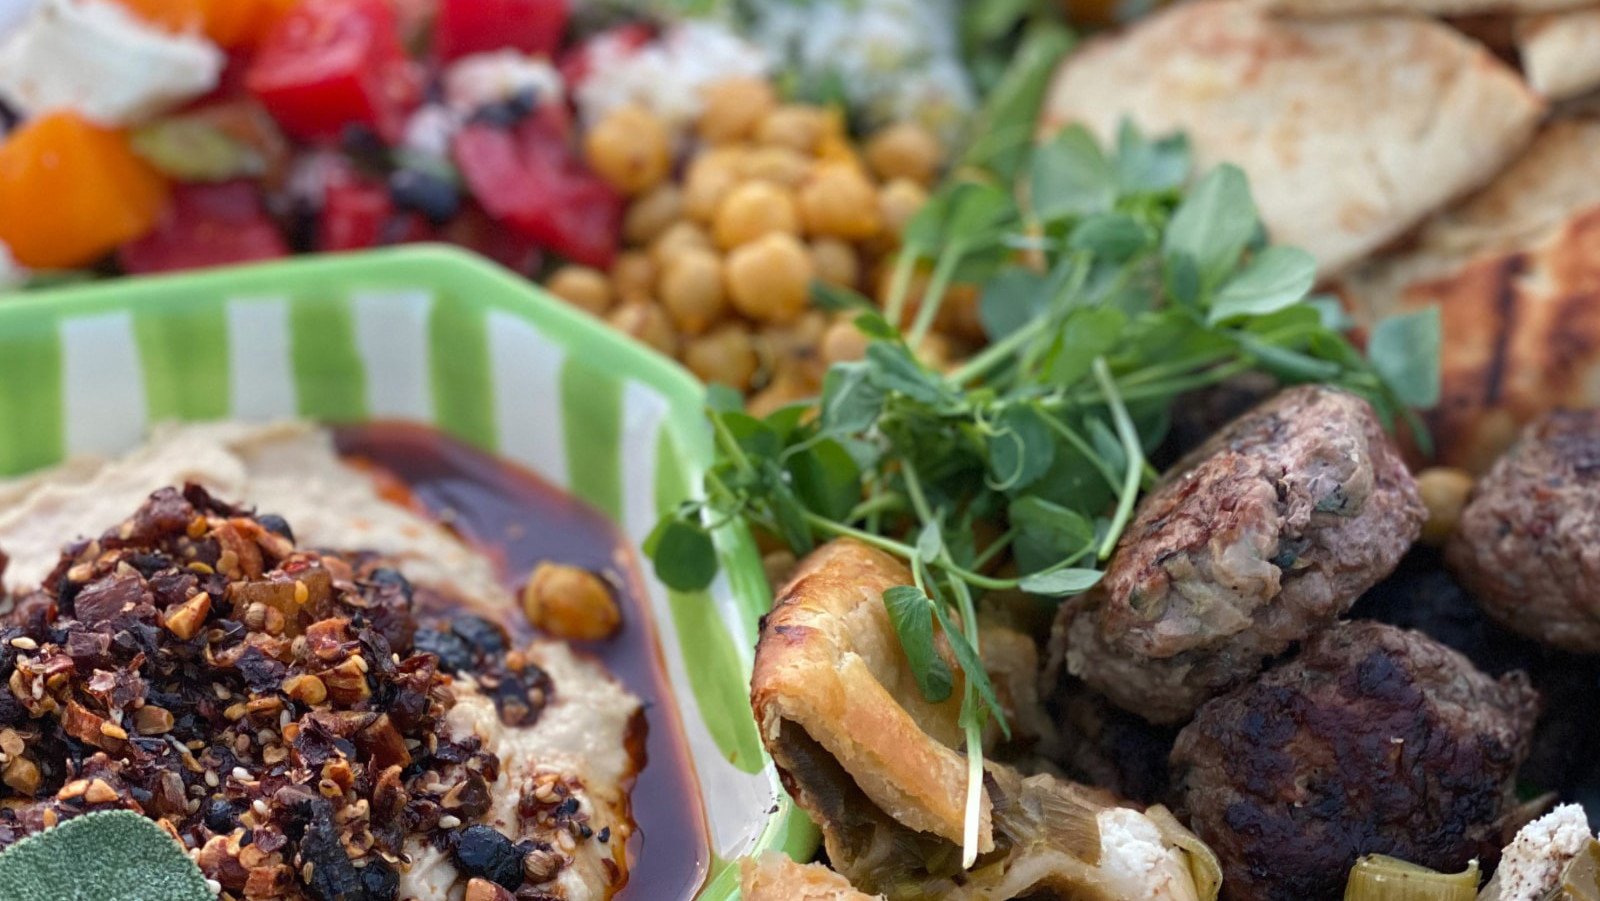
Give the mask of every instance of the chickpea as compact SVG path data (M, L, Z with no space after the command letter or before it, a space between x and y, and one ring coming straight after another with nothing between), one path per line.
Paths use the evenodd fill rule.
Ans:
M748 391L759 364L753 337L746 327L737 323L727 323L689 341L684 349L684 363L699 379L708 384L718 383L727 385L741 392Z
M707 86L701 91L705 106L696 125L698 136L708 144L716 145L746 139L752 136L763 120L777 106L777 96L771 84L764 79L756 77L738 77L720 80Z
M651 245L649 249L650 258L655 265L658 273L663 274L672 260L682 254L691 250L711 250L711 241L702 228L692 222L680 221L667 228Z
M830 323L827 314L817 310L808 310L794 321L771 325L762 330L757 339L758 353L774 380L786 375L793 377L810 391L818 389L826 373L827 363L821 352L821 346Z
M629 207L624 220L623 230L624 238L633 245L647 245L684 215L683 191L676 185L668 182L663 183L636 199Z
M762 120L755 136L759 144L784 146L806 155L812 155L825 135L834 127L828 120L826 112L818 107L802 104L786 104L776 108Z
M810 247L817 278L829 284L854 288L860 281L860 261L856 249L848 243L837 239L824 237L813 240Z
M663 306L680 332L687 335L699 335L724 316L727 309L721 263L716 254L708 250L692 248L683 251L667 263L660 282L660 294Z
M576 265L565 265L552 274L546 283L546 287L551 293L576 307L596 316L603 316L611 306L614 299L610 283L604 274L593 268Z
M815 389L797 374L779 373L770 384L754 395L747 401L746 410L752 416L763 418L792 403L807 400L815 395Z
M816 148L815 155L820 162L847 166L865 175L867 174L867 167L855 145L848 136L841 133L825 135Z
M813 271L812 262L803 245L792 234L770 233L753 242L740 246L729 255L725 264L727 287L734 305L742 314L759 321L779 323L795 320L806 310Z
M865 153L868 163L879 178L885 181L904 178L925 186L931 184L943 163L943 149L936 137L924 127L914 122L901 122L887 127L874 134L866 144Z
M612 111L590 130L585 139L585 158L591 168L620 192L630 195L640 194L662 181L671 170L671 141L666 127L657 116L638 106L624 106Z
M532 625L558 638L570 640L597 641L613 637L621 626L621 613L615 598L606 583L594 573L574 566L546 562L539 564L524 587L521 599L524 612Z
M799 216L791 193L782 187L763 181L751 181L740 185L728 195L717 212L713 225L713 232L717 245L725 250L743 245L773 233L797 234L799 230Z
M834 321L824 334L820 348L823 360L830 365L834 363L860 360L865 357L868 341L867 337L858 329L850 318L842 317Z
M1423 470L1417 477L1418 488L1427 511L1427 518L1422 528L1420 539L1423 543L1434 546L1443 546L1455 531L1474 485L1473 476L1464 470L1444 467L1433 467Z
M814 235L863 240L875 236L883 228L883 217L878 207L873 186L861 172L847 165L835 163L819 166L798 191L799 210L807 232Z
M614 328L669 356L675 356L678 344L678 337L666 312L660 305L646 298L628 299L607 317L607 321Z
M657 268L648 254L642 251L625 251L619 253L613 264L611 273L612 283L617 296L624 300L651 296L655 292Z
M915 350L916 357L926 366L937 371L945 371L953 364L955 357L955 344L947 335L936 332L930 332L924 337Z
M928 200L927 192L916 182L906 179L894 179L883 186L879 192L878 205L886 230L897 236L902 234L906 225Z
M789 189L794 189L802 183L811 172L812 165L809 159L789 148L781 146L758 147L743 158L741 170L746 179L768 181Z
M748 154L744 147L718 147L691 160L685 174L683 192L684 214L691 220L704 225L710 225L723 201L742 181L742 168Z
M948 288L935 320L934 328L955 338L982 342L986 335L981 321L979 303L982 292L978 286L971 284L955 284Z

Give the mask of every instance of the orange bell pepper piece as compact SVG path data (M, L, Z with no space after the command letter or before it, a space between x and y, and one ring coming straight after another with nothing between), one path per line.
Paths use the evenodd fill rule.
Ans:
M41 269L68 268L91 263L117 246L152 229L169 200L169 186L163 177L130 149L126 132L97 126L72 113L59 112L33 120L9 136L0 147L0 239L22 266Z
M112 0L143 20L172 32L198 32L205 22L206 7L209 0Z
M253 47L299 0L113 0L148 22L170 32L201 34L225 49Z
M197 0L205 6L204 34L220 46L229 49L254 47L299 0Z

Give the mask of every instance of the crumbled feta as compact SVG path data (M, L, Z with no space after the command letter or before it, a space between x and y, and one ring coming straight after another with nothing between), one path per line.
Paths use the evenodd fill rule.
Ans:
M194 36L166 34L140 21L122 7L102 0L45 0L0 46L0 93L26 114L36 115L63 109L74 110L99 123L115 126L131 124L213 90L225 63L224 54L211 43Z
M1498 901L1536 901L1556 886L1562 870L1570 860L1583 850L1591 837L1584 809L1577 804L1564 804L1523 827L1505 849L1495 878L1499 885Z
M720 24L701 21L676 25L651 44L636 48L614 35L604 35L589 44L590 73L576 89L576 100L583 121L593 124L613 109L632 104L640 105L657 115L672 129L690 125L703 108L702 88L722 78L764 76L771 67L767 53Z
M15 262L5 242L0 242L0 291L20 286L26 281L28 274L25 269Z
M4 41L9 32L19 25L39 6L41 0L0 0L0 42Z
M852 107L872 126L902 119L915 120L951 137L976 105L976 92L960 59L959 40L954 23L959 20L953 0L801 0L797 2L762 4L756 14L754 36L806 84L833 83L842 88Z
M420 107L409 117L404 129L401 145L407 152L431 158L449 159L452 140L462 121L462 117L445 105L429 103Z
M1141 812L1125 808L1109 808L1096 814L1102 843L1099 867L1107 888L1126 901L1195 901L1196 897L1192 877L1182 851L1167 846L1159 828Z
M540 103L563 101L565 88L561 74L544 59L523 55L513 49L469 55L453 63L444 74L445 97L450 108L459 115L465 116L484 106L506 100L531 91Z

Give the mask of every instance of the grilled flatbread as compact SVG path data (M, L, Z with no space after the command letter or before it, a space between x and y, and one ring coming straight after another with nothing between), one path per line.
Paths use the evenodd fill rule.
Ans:
M1454 17L1501 13L1533 13L1568 9L1583 5L1590 0L1258 0L1264 8L1276 14L1300 17L1336 17L1384 13L1399 13L1408 12L1441 17Z
M1358 268L1337 287L1358 322L1438 303L1443 324L1443 400L1428 419L1441 462L1483 472L1510 443L1521 425L1557 406L1588 406L1600 401L1600 275L1600 120L1577 119L1552 121L1518 160L1478 196L1430 221L1420 232L1415 246Z
M1520 18L1516 25L1516 42L1526 76L1532 88L1551 101L1576 97L1600 87L1600 7L1588 6L1570 11L1537 14Z
M1245 0L1199 0L1162 11L1121 34L1095 39L1065 61L1056 74L1042 117L1045 133L1081 121L1103 140L1109 140L1125 117L1150 134L1186 130L1201 168L1230 160L1246 170L1265 223L1274 240L1304 248L1316 257L1324 274L1337 272L1405 231L1437 208L1489 180L1525 145L1543 112L1543 105L1513 71L1475 43L1431 19L1409 15L1309 21L1273 19Z

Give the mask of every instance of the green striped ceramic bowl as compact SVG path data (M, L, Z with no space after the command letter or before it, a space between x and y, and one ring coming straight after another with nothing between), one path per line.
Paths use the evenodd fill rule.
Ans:
M157 278L118 280L0 298L0 474L17 474L81 454L131 449L158 420L306 418L338 423L399 419L423 422L518 463L607 513L637 546L660 513L693 491L711 452L698 383L676 365L542 294L538 288L464 251L422 246ZM807 821L793 809L760 745L747 698L752 649L767 596L759 561L747 535L719 535L725 575L705 594L674 593L644 573L669 677L676 695L710 826L713 856L700 899L728 899L737 893L733 858L769 847L808 854L816 839Z

